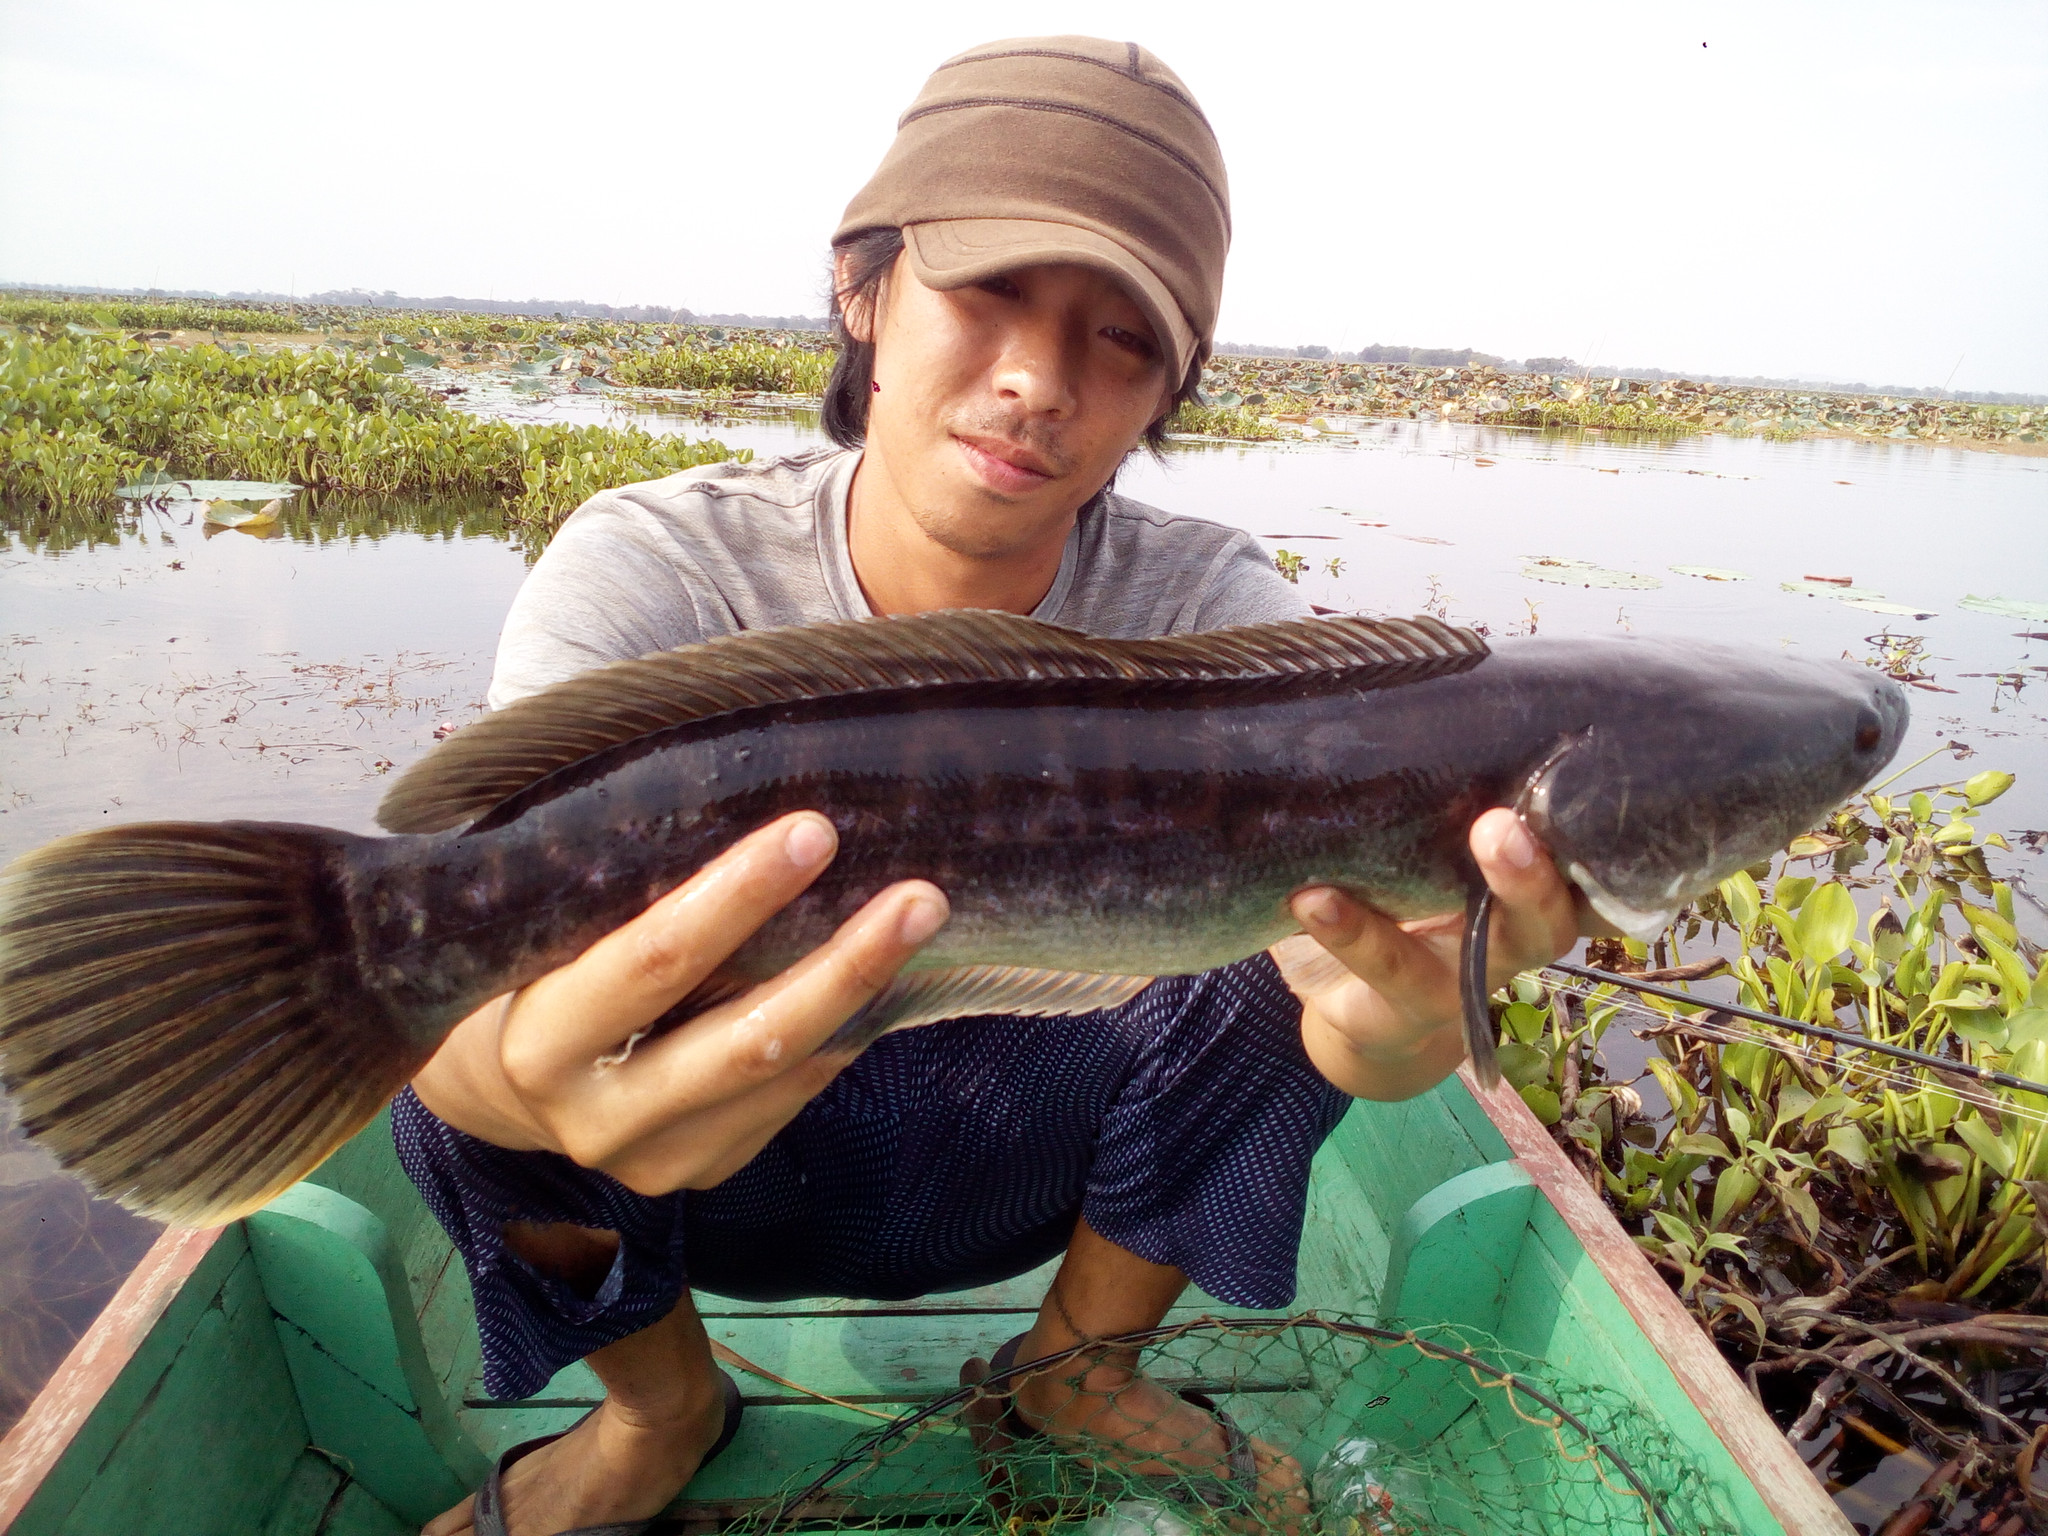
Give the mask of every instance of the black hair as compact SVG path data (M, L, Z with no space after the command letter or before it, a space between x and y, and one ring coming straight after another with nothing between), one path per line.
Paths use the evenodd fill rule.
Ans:
M829 437L842 448L859 447L865 440L873 384L874 344L853 338L845 321L849 310L863 311L871 334L878 321L883 287L905 246L901 228L885 227L863 231L835 245L833 255L846 257L846 282L841 285L835 265L831 287L831 336L838 353L825 393L821 424ZM1147 426L1142 440L1155 455L1164 448L1166 420L1181 406L1198 400L1201 364L1193 360L1167 412Z

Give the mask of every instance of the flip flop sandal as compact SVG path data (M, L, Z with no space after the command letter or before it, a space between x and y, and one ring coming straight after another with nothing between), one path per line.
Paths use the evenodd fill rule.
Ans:
M1208 1395L1188 1388L1178 1393L1181 1399L1211 1414L1222 1430L1226 1445L1227 1476L1170 1473L1126 1474L1134 1484L1154 1488L1161 1497L1183 1504L1199 1503L1214 1509L1240 1508L1256 1494L1260 1477L1249 1439L1235 1420ZM1015 1475L1004 1459L1021 1442L1048 1439L1044 1431L1026 1421L1017 1408L1014 1389L1007 1385L972 1400L962 1412L992 1497L1000 1505L1015 1493ZM1027 1334L1019 1334L1002 1344L988 1361L972 1358L961 1369L961 1385L976 1385L1015 1366L1017 1351Z
M504 1520L503 1475L515 1462L570 1433L584 1421L580 1420L571 1429L521 1442L504 1451L474 1497L472 1520L473 1536L508 1536ZM701 1459L698 1470L710 1463L733 1442L744 1411L740 1392L732 1377L720 1370L725 1419L720 1434ZM587 1526L561 1532L556 1536L643 1536L659 1517Z

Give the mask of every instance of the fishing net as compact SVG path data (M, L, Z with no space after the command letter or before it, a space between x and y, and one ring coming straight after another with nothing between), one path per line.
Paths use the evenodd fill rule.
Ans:
M1282 1319L1201 1319L1095 1342L1037 1362L992 1371L970 1361L961 1389L857 1436L831 1464L797 1473L780 1496L748 1510L730 1527L758 1536L801 1530L857 1531L941 1526L1013 1536L1262 1536L1425 1536L1429 1534L1648 1532L1658 1536L1720 1536L1740 1529L1720 1494L1657 1418L1614 1389L1574 1380L1469 1328L1402 1331L1319 1314ZM1216 1417L1171 1406L1148 1420L1130 1392L1102 1393L1136 1371L1174 1394L1198 1394L1242 1428L1257 1477L1232 1476L1225 1430ZM1009 1415L1022 1387L1036 1422L1053 1424L1046 1434Z

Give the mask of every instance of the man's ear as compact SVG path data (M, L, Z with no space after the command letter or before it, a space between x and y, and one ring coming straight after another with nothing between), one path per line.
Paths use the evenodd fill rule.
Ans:
M839 301L842 323L852 341L873 345L876 330L874 308L864 295L849 293L852 282L852 258L850 252L842 249L835 252L833 257L834 291Z

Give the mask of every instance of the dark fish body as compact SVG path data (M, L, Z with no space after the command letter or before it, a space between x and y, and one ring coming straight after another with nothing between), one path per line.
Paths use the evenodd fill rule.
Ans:
M1609 911L1638 929L1778 848L1858 786L1895 746L1895 687L1867 669L1771 658L1689 642L1555 639L1504 646L1468 672L1363 695L1321 677L1251 695L1239 684L1138 684L939 689L774 707L692 724L599 755L535 787L472 829L443 838L367 840L348 852L356 926L398 990L461 1015L486 998L565 963L751 829L790 810L817 809L836 823L841 851L822 878L740 954L745 972L765 978L810 951L879 889L901 878L929 879L948 893L954 917L913 966L1015 965L1066 971L1185 974L1240 960L1296 930L1286 899L1309 884L1337 884L1398 918L1443 913L1465 901L1467 827L1487 807L1511 803L1552 756L1540 836L1599 883Z
M572 959L748 831L792 809L820 810L837 826L841 847L828 871L733 958L735 979L768 977L813 948L889 882L923 877L947 891L954 916L912 966L951 991L904 1001L867 1028L1025 1005L1053 972L1133 978L1200 971L1244 958L1297 930L1286 904L1304 886L1332 883L1404 919L1459 909L1473 886L1466 832L1484 809L1514 805L1592 905L1622 928L1644 934L1733 871L1769 855L1860 786L1896 751L1907 713L1898 687L1870 669L1746 649L1640 637L1517 641L1490 652L1462 633L1424 624L1406 660L1275 668L1216 662L1207 676L974 676L937 676L900 686L762 689L733 706L663 724L658 686L592 751L577 751L575 698L473 725L414 772L466 785L445 807L394 791L386 824L447 824L449 830L379 838L247 824L252 849L286 836L298 865L278 968L295 967L300 1015L358 1014L351 1038L379 1041L378 1102L473 1008ZM62 966L24 967L20 898L0 924L0 1060L9 1083L44 1089L28 1116L70 1161L90 1164L96 1149L60 1143L95 1112L80 1093L51 1095L50 1046L85 1057L119 1043L53 1028L49 1008L14 1001ZM582 688L600 705L601 672L544 695ZM1047 1012L1102 1004L1086 990ZM248 1179L205 1198L249 1198ZM183 1209L152 1187L137 1203ZM190 1206L197 1172L175 1193Z

